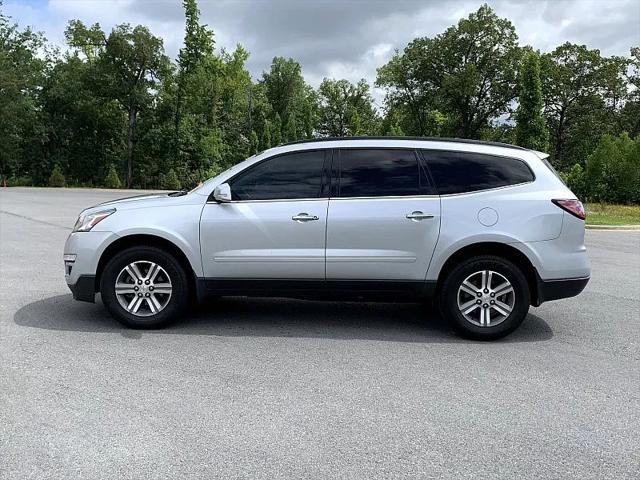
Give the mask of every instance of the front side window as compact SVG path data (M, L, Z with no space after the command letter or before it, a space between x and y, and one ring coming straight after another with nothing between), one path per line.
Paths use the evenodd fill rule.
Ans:
M422 152L432 176L439 194L443 195L476 191L519 184L534 181L534 176L526 163L518 159L470 152L460 152L424 150Z
M421 168L414 150L388 149L344 149L339 151L338 164L339 186L338 197L367 197L420 195L421 191Z
M291 152L262 162L248 169L230 182L233 200L263 200L316 198L321 197L325 151L306 151L302 152Z

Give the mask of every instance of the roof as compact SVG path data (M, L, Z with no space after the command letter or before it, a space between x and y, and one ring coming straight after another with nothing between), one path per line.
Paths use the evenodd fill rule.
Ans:
M439 137L423 137L401 136L353 136L351 137L327 137L303 140L285 143L278 146L284 146L311 143L315 143L331 141L366 140L381 140L420 141L443 142L482 145L492 146L522 150L529 150L519 146L498 142L486 141L470 139L451 138Z

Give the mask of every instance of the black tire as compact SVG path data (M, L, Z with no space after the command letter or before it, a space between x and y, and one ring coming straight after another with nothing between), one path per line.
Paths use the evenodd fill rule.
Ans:
M529 286L525 276L521 270L510 261L498 256L487 255L473 257L465 260L450 271L442 284L439 294L439 304L442 315L461 336L478 340L494 340L505 336L511 333L522 323L528 312L530 304L530 295ZM480 326L473 323L465 317L458 306L459 289L465 280L476 272L493 271L507 279L513 288L513 296L514 302L511 312L501 322L494 325L488 325ZM482 308L486 303L482 303L476 308ZM468 301L474 298L469 296ZM478 300L484 302L484 298Z
M131 328L142 329L160 328L177 319L185 310L189 301L188 277L184 269L172 255L160 248L143 246L129 248L118 253L108 262L101 276L100 289L102 302L113 317L121 323ZM145 316L138 316L126 310L119 302L115 292L115 283L121 271L133 262L153 262L164 269L171 282L171 294L165 307L156 313Z

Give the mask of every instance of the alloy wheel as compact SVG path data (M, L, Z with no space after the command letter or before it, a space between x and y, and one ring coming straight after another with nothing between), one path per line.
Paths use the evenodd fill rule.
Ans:
M515 292L511 283L500 273L490 270L482 270L468 276L459 287L457 294L457 305L460 312L467 321L476 326L487 327L498 325L507 319L515 307Z
M162 267L152 261L135 261L124 267L117 276L115 284L115 294L120 305L128 312L136 316L143 317L154 315L163 310L169 303L172 293L172 285L170 277Z

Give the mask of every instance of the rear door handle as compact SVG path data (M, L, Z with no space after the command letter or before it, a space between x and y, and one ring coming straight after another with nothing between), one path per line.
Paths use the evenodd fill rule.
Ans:
M426 214L421 211L414 211L411 213L406 215L406 218L411 220L414 221L421 221L421 220L434 218L434 214Z
M292 220L300 223L305 222L311 221L315 221L319 220L319 216L312 216L307 213L302 212L292 217Z

